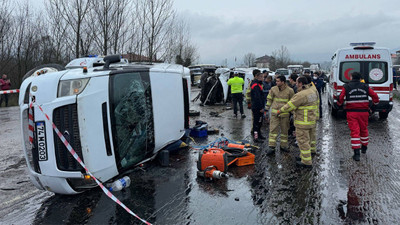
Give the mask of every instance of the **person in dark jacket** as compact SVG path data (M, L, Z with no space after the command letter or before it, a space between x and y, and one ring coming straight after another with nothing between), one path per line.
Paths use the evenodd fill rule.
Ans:
M314 84L318 92L320 101L319 102L319 117L322 118L322 104L321 95L322 89L324 85L324 83L323 79L319 77L319 73L318 72L314 72L316 73L313 73L313 77L312 81Z
M292 73L289 78L289 85L294 91L294 93L297 93L297 87L296 83L298 76L296 73Z
M1 91L5 91L10 90L11 84L10 79L8 79L6 74L3 74L1 79L0 80L0 89ZM0 107L1 107L3 99L5 100L5 106L8 107L8 95L10 94L0 94Z
M263 75L260 70L256 69L254 70L253 71L254 79L250 85L251 89L251 106L253 117L253 136L255 141L258 142L262 142L264 141L261 141L266 139L261 133L261 127L262 123L265 104L265 103L262 84L263 80ZM257 131L257 135L255 135L256 133Z
M351 75L352 79L349 83L345 84L339 97L338 104L339 106L343 104L344 100L346 100L346 104L345 107L348 125L350 129L351 141L351 145L354 152L353 159L356 161L360 161L360 148L364 154L366 153L369 140L368 128L369 108L369 95L372 99L372 101L375 105L379 103L379 97L367 84L360 82L361 76L360 72L353 72Z

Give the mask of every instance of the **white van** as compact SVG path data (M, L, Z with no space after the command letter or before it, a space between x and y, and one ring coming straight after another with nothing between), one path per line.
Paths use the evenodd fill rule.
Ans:
M392 109L393 105L393 83L391 54L388 48L378 47L374 47L375 43L373 42L367 42L363 43L350 43L351 47L338 49L332 57L332 63L329 77L328 94L328 103L331 107L334 116L341 107L337 107L337 101L344 84L350 82L350 74L353 72L361 72L363 81L378 94L380 101L376 107L372 108L379 113L380 118L386 119L389 113Z
M288 65L287 68L288 69L292 71L294 72L292 73L302 74L303 72L303 65ZM290 73L289 76L291 75Z
M284 75L288 81L290 76L293 72L291 69L280 68L276 70L275 74L278 73L281 75Z
M23 82L20 88L19 103L25 155L32 183L38 188L62 194L76 194L97 185L73 157L53 130L52 123L56 126L73 148L93 175L101 182L105 182L144 162L153 159L160 150L182 138L189 127L189 98L190 78L189 69L180 65L162 64L143 65L133 64L120 64L119 56L115 57L104 57L105 66L97 67L72 69L29 76ZM36 102L33 106L33 143L29 143L29 106L34 96ZM38 109L39 104L49 118Z

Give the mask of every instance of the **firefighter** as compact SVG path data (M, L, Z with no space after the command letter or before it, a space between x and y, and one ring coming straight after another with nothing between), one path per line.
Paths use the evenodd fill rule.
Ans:
M321 105L320 100L321 102L320 96L317 89L315 85L312 81L312 77L309 75L304 75L307 79L308 84L307 84L318 96L318 100L316 103L317 106L319 106ZM316 150L316 129L313 130L314 134L310 136L312 137L310 144L311 148L311 154L314 155L317 153ZM318 107L316 120L318 121L321 117L322 111L321 112L322 107Z
M294 111L294 123L296 130L296 137L300 150L300 156L299 160L296 160L297 165L311 168L312 166L311 144L311 140L315 140L315 135L316 125L316 121L318 109L318 95L315 90L311 88L307 79L305 76L300 76L297 80L296 84L299 92L295 94L289 102L282 107L277 113L278 115L292 111Z
M284 75L279 75L276 79L276 86L272 87L267 97L267 103L265 109L271 111L270 125L269 134L269 148L266 155L271 155L275 153L276 143L278 135L280 129L280 150L288 153L288 132L290 124L289 118L289 113L281 113L278 117L277 111L289 101L293 97L294 93L293 89L289 87L286 83L286 79Z
M241 112L241 118L245 118L246 117L243 110L243 88L244 82L243 78L239 77L239 75L238 71L234 71L234 77L229 79L227 83L231 88L232 100L234 112L235 119L237 116L237 104L239 104L240 114Z
M263 100L263 88L262 86L263 76L260 70L256 69L254 70L253 71L254 79L250 85L251 89L251 106L253 117L253 136L255 141L260 143L264 141L261 140L267 139L260 133L263 117L265 100Z
M356 161L360 161L360 149L365 154L367 150L368 142L369 138L368 129L369 107L369 100L368 96L371 96L373 104L375 105L379 103L379 98L377 94L366 84L361 82L361 74L357 72L353 72L351 75L351 80L349 83L345 84L339 97L338 104L339 106L343 104L344 100L346 100L345 110L346 110L348 126L349 126L351 138L351 145L354 152L353 159Z

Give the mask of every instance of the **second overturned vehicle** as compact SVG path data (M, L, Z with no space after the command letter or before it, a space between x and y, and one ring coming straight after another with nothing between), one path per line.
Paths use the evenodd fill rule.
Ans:
M56 126L82 160L90 172L101 182L105 182L123 174L138 165L154 158L160 150L184 137L185 131L189 126L189 97L190 79L189 70L179 65L163 64L142 64L120 63L120 56L110 56L104 58L104 65L84 68L70 69L47 73L37 76L41 72L35 72L24 80L20 88L21 93L19 99L21 122L24 141L23 145L32 183L38 188L61 194L76 194L93 187L97 185L68 151L64 144L53 130L52 123ZM49 118L39 110L40 105ZM34 98L35 103L31 104Z

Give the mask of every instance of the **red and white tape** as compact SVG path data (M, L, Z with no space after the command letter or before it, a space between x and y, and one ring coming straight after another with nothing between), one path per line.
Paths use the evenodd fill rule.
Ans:
M15 93L19 93L19 89L16 89L14 90L0 91L0 94L8 94Z
M29 142L32 146L33 142L34 125L34 124L33 107L32 109L33 102L33 100L30 104L29 108L28 109L28 130Z
M80 165L85 169L86 173L90 175L101 188L106 195L123 208L130 214L132 215L141 221L146 224L151 225L151 223L141 218L133 212L118 199L99 181L97 179L88 169L77 154L69 143L58 129L54 123L50 120L49 116L45 113L40 105L36 104L35 104L45 116L48 121L51 122L53 129L66 147ZM32 104L32 102L30 106L31 108Z

